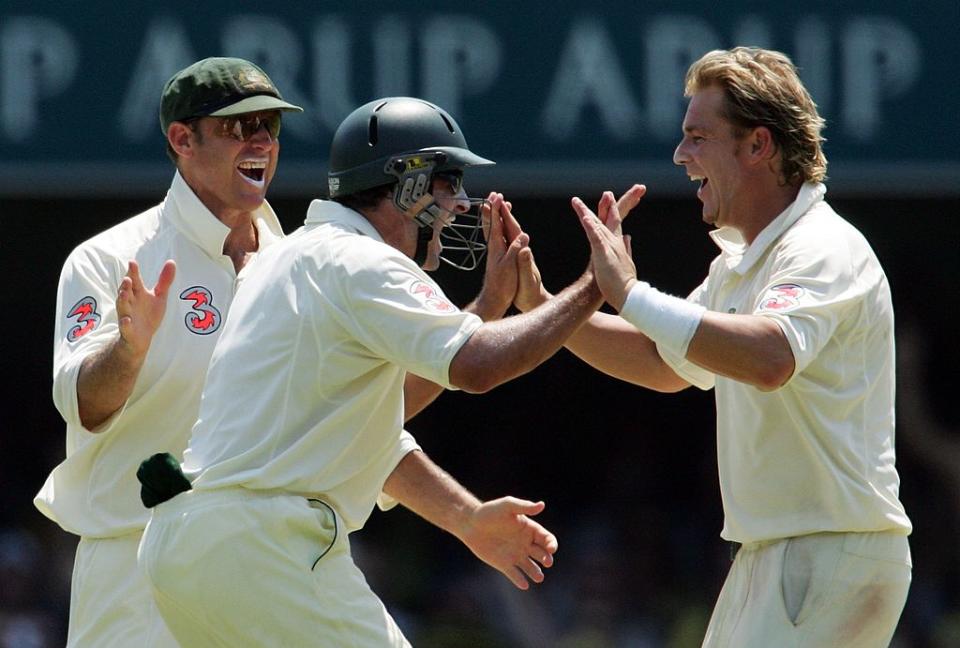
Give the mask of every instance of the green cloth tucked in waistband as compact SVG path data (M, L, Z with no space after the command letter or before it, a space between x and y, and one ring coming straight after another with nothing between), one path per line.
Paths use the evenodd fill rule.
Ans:
M137 471L137 477L142 486L140 496L145 507L151 508L172 498L182 492L191 490L192 485L182 473L179 462L169 453L158 453L143 461Z

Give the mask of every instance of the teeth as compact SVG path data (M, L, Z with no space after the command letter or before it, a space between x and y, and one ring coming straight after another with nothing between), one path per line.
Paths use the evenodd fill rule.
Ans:
M243 161L239 163L238 168L245 169L265 169L267 164L266 161L261 161Z
M691 182L697 182L701 181L705 179L705 176L694 175L690 175L689 178Z

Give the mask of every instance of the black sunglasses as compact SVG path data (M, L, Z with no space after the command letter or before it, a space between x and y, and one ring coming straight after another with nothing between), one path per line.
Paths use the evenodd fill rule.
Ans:
M217 121L218 126L213 130L219 137L226 137L245 142L254 136L262 127L266 127L267 131L272 139L276 139L279 135L281 124L281 113L275 112L249 113L220 117L214 117ZM199 117L183 121L190 122L200 119Z

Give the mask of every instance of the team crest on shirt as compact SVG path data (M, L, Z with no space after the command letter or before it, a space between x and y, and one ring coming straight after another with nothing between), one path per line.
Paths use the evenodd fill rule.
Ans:
M797 284L787 283L774 285L767 291L762 299L759 310L782 311L798 306L801 298L805 295L805 289Z
M457 310L449 301L432 286L422 281L415 281L410 288L411 294L419 298L428 309L437 312L445 313Z
M90 296L85 296L69 309L66 316L67 319L76 319L76 325L69 329L66 336L69 342L75 341L97 328L101 320L101 316L97 311L97 303L94 297Z
M192 332L199 335L207 335L216 331L220 326L222 319L220 311L214 306L212 294L207 288L200 286L194 286L183 291L180 295L180 299L191 303L191 309L186 315L184 320L187 328Z

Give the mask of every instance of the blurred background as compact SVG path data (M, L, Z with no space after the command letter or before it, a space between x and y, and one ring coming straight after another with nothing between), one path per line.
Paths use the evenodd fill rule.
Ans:
M261 63L287 98L307 111L284 120L282 159L269 198L288 233L300 225L310 199L325 193L326 153L332 131L349 110L380 95L416 95L434 101L456 116L473 150L499 164L466 176L472 196L497 188L513 201L549 288L556 291L577 277L588 260L587 243L568 203L572 194L594 204L604 188L620 193L635 181L648 184L648 195L626 223L640 275L662 289L682 296L700 282L717 250L709 240L693 186L671 161L685 107L681 85L687 65L709 49L743 44L776 48L791 55L827 121L828 201L866 234L884 265L892 287L898 327L898 459L902 498L913 521L914 582L894 643L897 648L960 647L960 415L953 402L960 351L954 326L960 271L960 90L956 77L960 7L955 0L919 2L699 2L485 3L289 2L267 6L211 0L205 3L4 0L0 10L0 262L4 321L16 330L2 340L3 401L0 446L0 648L44 648L64 645L74 538L37 513L30 500L64 453L64 426L50 399L56 284L65 255L84 239L161 201L172 176L157 118L160 89L171 73L206 55L238 55ZM544 584L520 593L453 539L405 510L378 513L352 538L358 563L415 645L460 647L667 648L697 647L729 564L716 473L713 394L692 389L676 395L659 395L605 377L563 350L537 370L484 396L447 393L407 426L433 458L482 499L509 494L548 502L539 520L559 536L560 550ZM481 276L443 269L436 278L454 301L465 305L479 290Z

